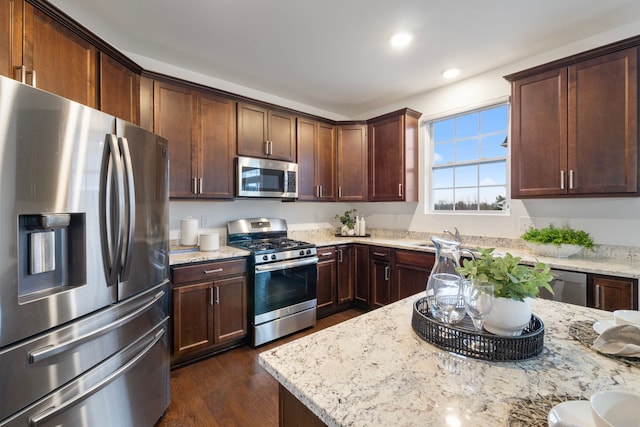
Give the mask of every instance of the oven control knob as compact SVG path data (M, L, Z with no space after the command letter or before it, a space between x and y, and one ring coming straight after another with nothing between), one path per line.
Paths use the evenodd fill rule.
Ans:
M275 254L272 254L271 257L272 260L276 260L276 258L277 258Z
M307 255L310 255L311 254L311 250L309 249L307 249L306 252Z
M300 256L304 256L305 255L304 250L301 250L299 254Z
M267 261L268 260L268 256L266 255L264 255L263 258L264 261Z

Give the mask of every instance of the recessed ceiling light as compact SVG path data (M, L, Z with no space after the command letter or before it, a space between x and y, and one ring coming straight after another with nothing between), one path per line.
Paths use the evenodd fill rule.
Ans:
M393 35L390 41L392 46L396 48L401 48L405 47L411 42L412 38L410 34L403 32Z
M456 77L460 74L460 70L457 68L451 68L447 69L442 72L442 76L446 79L452 79Z

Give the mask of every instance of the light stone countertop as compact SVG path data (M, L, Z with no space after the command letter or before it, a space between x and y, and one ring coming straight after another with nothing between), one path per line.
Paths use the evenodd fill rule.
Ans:
M511 402L516 398L555 394L581 395L586 398L599 390L624 390L640 392L640 369L631 367L589 349L568 335L568 327L573 321L607 319L612 313L553 301L533 300L532 310L545 324L544 348L541 355L529 360L514 362L491 362L462 357L441 350L420 338L412 329L411 322L414 301L420 298L418 294L259 354L259 363L277 380L325 423L330 426L506 426Z
M528 249L482 245L467 245L463 244L463 248L475 250L479 247L495 247L494 255L502 255L507 252L515 256L521 257L521 263L532 265L539 261L547 264L554 269L566 270L631 278L640 278L640 263L634 260L621 258L610 258L606 259L588 258L577 256L566 258L547 257L537 256ZM431 242L427 240L399 239L382 238L374 237L369 238L344 236L344 237L325 237L311 237L307 241L315 243L318 247L352 243L358 243L427 252L435 253L433 246L419 246Z
M188 249L179 249L175 250L170 253L170 266L178 265L182 264L221 260L242 257L246 257L250 255L249 251L233 247L221 245L219 250L215 251L209 251L205 252L197 250L197 248L192 250Z

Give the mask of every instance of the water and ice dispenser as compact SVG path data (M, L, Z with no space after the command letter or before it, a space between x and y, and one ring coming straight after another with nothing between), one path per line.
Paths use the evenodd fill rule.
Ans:
M19 259L18 296L21 303L48 296L54 293L63 291L71 287L80 286L86 283L86 260L85 213L57 213L55 214L42 214L20 215L18 219L18 247Z

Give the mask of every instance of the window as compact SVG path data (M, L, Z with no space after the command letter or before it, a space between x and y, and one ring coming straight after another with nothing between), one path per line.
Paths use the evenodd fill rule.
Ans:
M427 129L431 143L431 197L427 198L433 211L502 211L507 209L507 146L509 105L505 103L428 122Z

